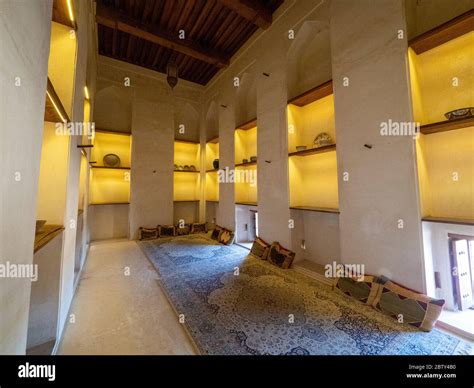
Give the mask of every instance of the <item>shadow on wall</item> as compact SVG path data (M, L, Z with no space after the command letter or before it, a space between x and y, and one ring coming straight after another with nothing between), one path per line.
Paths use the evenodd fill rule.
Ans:
M294 97L306 91L331 79L332 77L330 36L329 21L325 22L319 21L306 21L302 25L288 51L287 58L287 71L288 93L289 98Z
M237 89L236 95L235 118L236 125L240 125L256 118L257 116L257 83L255 79L255 74L248 72L246 72L241 75L240 80L240 85Z
M102 89L96 93L95 101L94 118L96 128L125 132L131 132L132 108L130 88L113 85Z
M175 125L175 140L182 140L199 141L199 114L197 110L189 103L185 103L184 105L178 105L174 115Z

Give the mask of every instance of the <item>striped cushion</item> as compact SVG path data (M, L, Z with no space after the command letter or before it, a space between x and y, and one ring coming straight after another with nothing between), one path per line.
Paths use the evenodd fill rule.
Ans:
M385 277L380 277L376 280L379 284L379 288L373 302L374 308L398 320L403 323L407 323L424 331L431 331L440 315L446 300L438 299L434 299L396 284Z

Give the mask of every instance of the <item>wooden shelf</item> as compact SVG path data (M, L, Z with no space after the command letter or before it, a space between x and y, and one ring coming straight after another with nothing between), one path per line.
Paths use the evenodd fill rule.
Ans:
M206 173L212 172L216 172L220 170L218 169L208 169L210 170L206 170Z
M235 205L251 206L257 206L259 205L255 202L235 202Z
M48 76L47 83L47 90L45 104L44 121L53 122L69 122L69 118L63 105L57 94L51 81Z
M102 133L117 135L131 136L133 134L130 132L126 132L114 130L102 129L94 128L95 132Z
M192 171L194 170L172 170L176 173L200 173L200 171L198 170Z
M312 148L301 151L297 151L289 153L288 155L289 157L294 156L307 156L322 153L334 151L336 150L336 144L331 144L333 145L329 145L316 148Z
M173 200L173 202L200 202L200 200L195 199L193 200Z
M309 104L320 99L332 94L333 92L333 84L332 79L307 91L300 95L293 98L288 101L288 104L292 104L301 107Z
M290 206L290 209L295 210L300 210L307 211L318 212L329 213L340 214L340 213L339 209L329 208L316 207L308 206Z
M173 141L177 142L186 143L195 144L199 145L201 143L198 141L183 139L176 139Z
M212 200L207 199L205 200L206 202L219 203L219 200Z
M255 165L258 163L256 161L254 162L241 163L235 164L235 167L245 167Z
M256 118L237 126L236 130L237 129L244 130L249 130L257 126L257 118Z
M132 168L130 167L116 167L102 166L94 165L90 167L92 168L103 169L107 169L118 170L116 169L123 170L129 170Z
M92 206L107 205L123 205L130 204L130 202L104 202L100 203L91 203L88 205Z
M465 219L451 218L439 217L435 217L427 216L429 217L424 217L423 216L422 221L426 222L443 223L452 224L463 225L474 226L474 220L472 219Z
M474 29L474 10L471 10L417 37L409 41L409 46L414 50L416 54L420 54L443 44L458 37L468 33Z
M474 126L474 117L470 117L466 118L463 118L451 120L448 120L440 122L420 126L420 132L423 134L430 134L449 131L464 128L471 126Z
M76 23L70 19L68 7L67 0L53 0L52 21L65 25L74 29L77 29ZM73 2L71 2L71 6L73 6ZM75 14L75 10L73 10L74 15Z
M219 143L219 137L214 137L216 138L213 138L207 141L207 143L211 143L215 144Z

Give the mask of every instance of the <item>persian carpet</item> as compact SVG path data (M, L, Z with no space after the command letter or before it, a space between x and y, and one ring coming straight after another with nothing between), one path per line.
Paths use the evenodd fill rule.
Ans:
M137 242L158 271L162 284L177 314L184 314L186 328L202 354L227 355L284 355L289 354L308 355L435 355L474 354L474 348L471 344L436 329L428 333L419 331L384 315L370 307L332 290L327 286L292 270L284 270L248 255L249 251L237 245L227 246L219 244L205 235L184 236Z

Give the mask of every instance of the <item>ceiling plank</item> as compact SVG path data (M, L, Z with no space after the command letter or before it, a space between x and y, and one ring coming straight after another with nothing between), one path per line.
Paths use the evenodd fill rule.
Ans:
M96 20L98 24L113 28L145 40L158 44L167 48L171 49L213 65L220 68L228 66L229 60L225 55L203 47L196 42L179 39L166 32L160 30L150 24L141 22L129 17L124 13L98 3L97 5Z
M230 9L257 26L263 29L267 29L272 23L272 11L260 3L256 0L219 0L224 6Z

